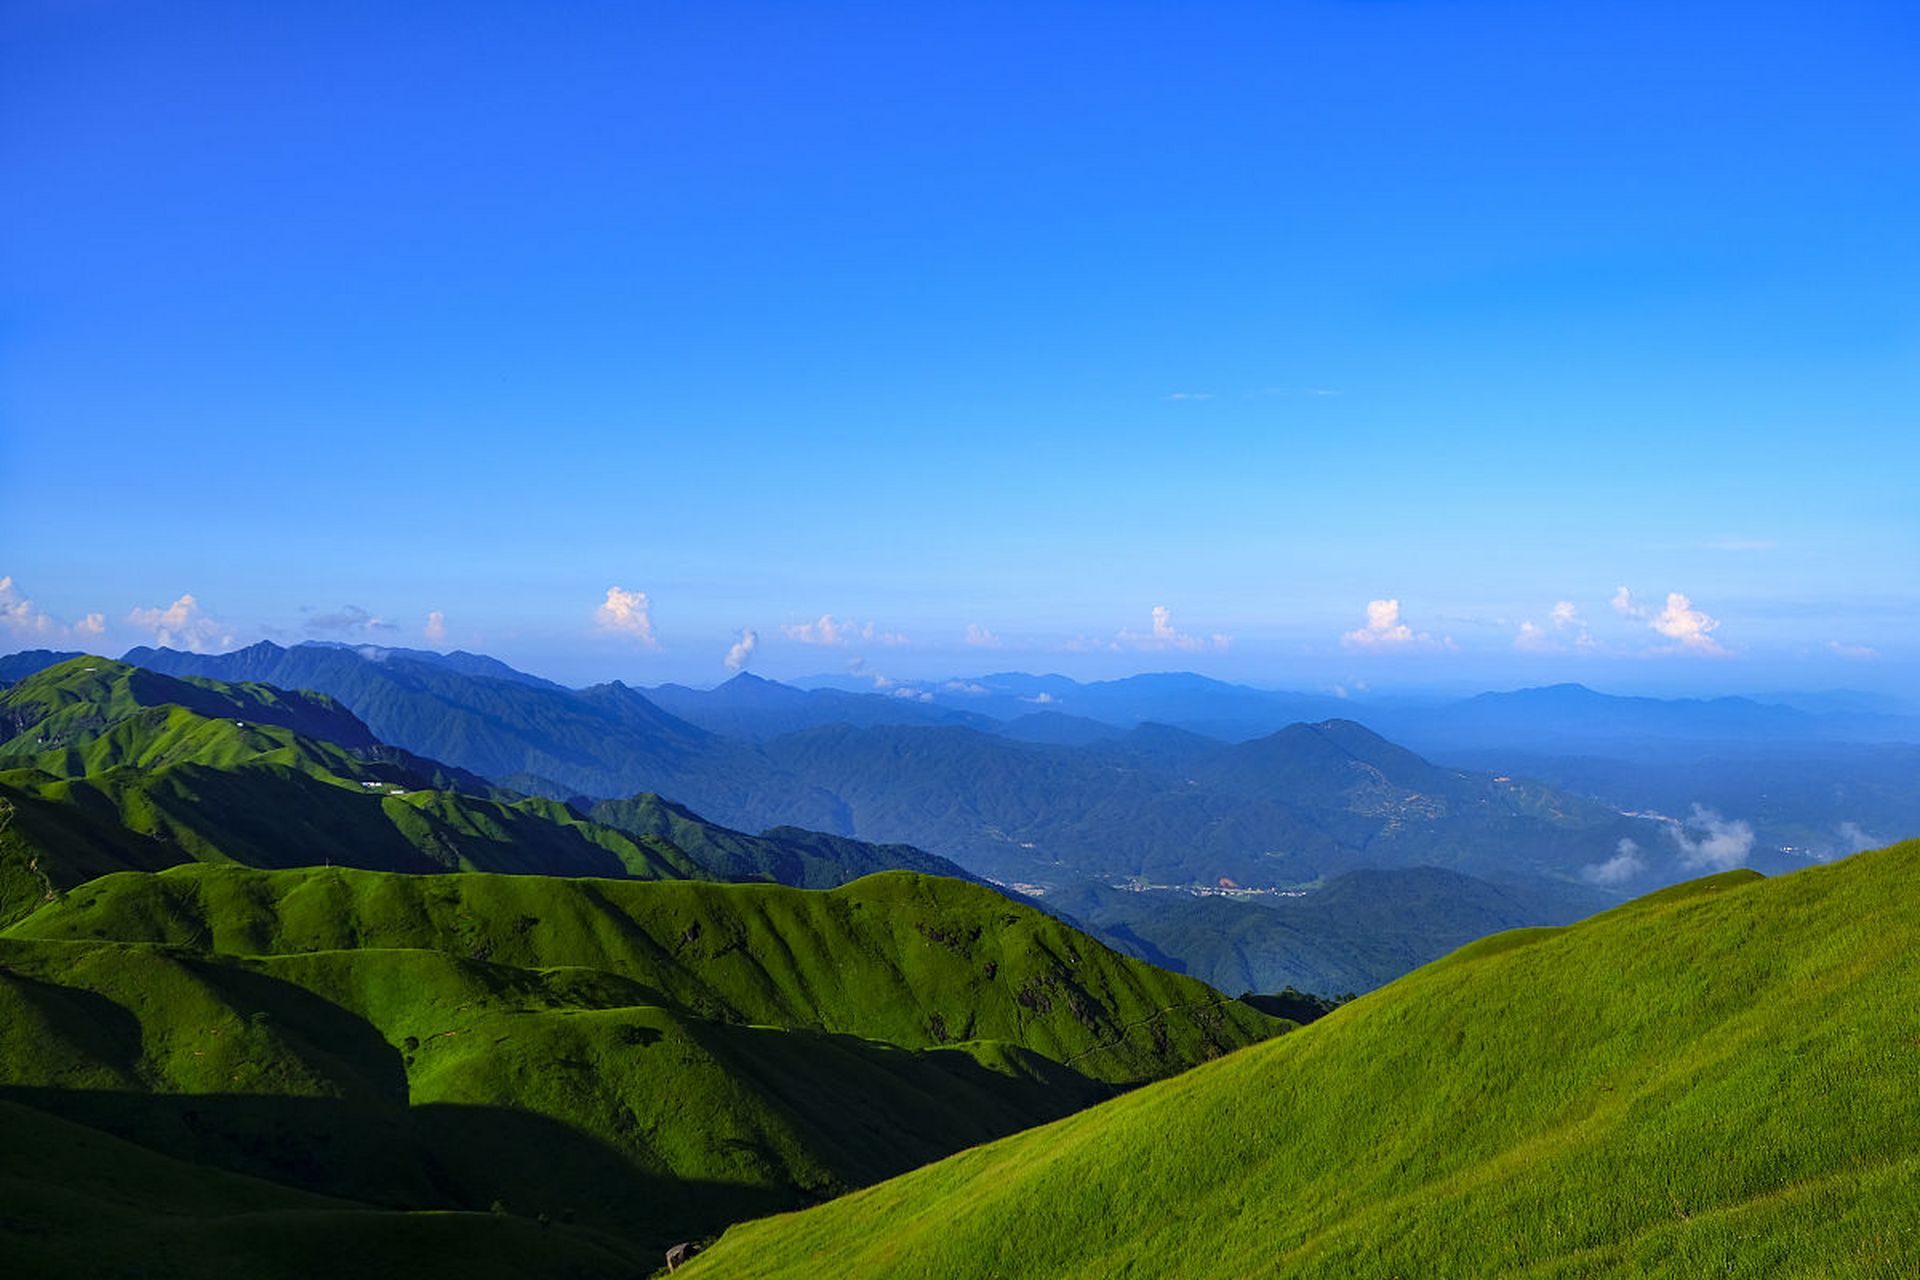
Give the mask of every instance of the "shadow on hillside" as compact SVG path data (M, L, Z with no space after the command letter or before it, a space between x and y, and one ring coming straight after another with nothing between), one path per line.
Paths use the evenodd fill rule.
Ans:
M24 1105L184 1161L382 1208L486 1211L497 1206L518 1217L540 1217L597 1228L629 1243L647 1266L668 1243L715 1233L729 1223L797 1207L808 1198L781 1189L682 1179L638 1167L632 1156L572 1127L532 1113L503 1108L447 1105L389 1108L328 1099L236 1094L159 1095L0 1085L0 1100Z

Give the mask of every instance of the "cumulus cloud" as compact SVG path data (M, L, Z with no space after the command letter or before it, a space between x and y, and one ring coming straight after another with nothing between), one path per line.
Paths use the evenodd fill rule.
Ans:
M1341 638L1342 645L1351 649L1378 651L1455 647L1450 638L1435 639L1430 633L1416 632L1402 619L1399 601L1395 599L1371 600L1366 607L1367 621L1363 627L1344 633Z
M628 591L617 585L607 588L605 600L595 611L596 626L602 631L631 638L644 647L655 650L660 647L650 616L650 602L646 593L639 591Z
M1727 820L1714 810L1695 803L1688 819L1667 829L1679 849L1681 865L1688 870L1725 871L1744 864L1754 845L1754 835L1750 824L1743 820Z
M1847 643L1836 640L1828 641L1828 649L1836 655L1850 661L1871 661L1880 657L1879 651L1871 646Z
M724 658L724 666L731 671L741 671L747 667L757 647L758 635L752 628L743 628L738 638L728 650Z
M1603 862L1586 866L1582 871L1582 876L1591 883L1606 886L1615 886L1626 882L1640 875L1647 868L1637 843L1631 839L1623 838L1617 844L1615 854Z
M1573 601L1563 600L1552 605L1546 625L1524 620L1513 642L1513 647L1526 652L1553 653L1592 650L1598 645Z
M1220 633L1205 637L1179 632L1171 622L1171 611L1162 604L1151 609L1151 629L1143 634L1124 627L1117 634L1111 648L1156 651L1176 650L1184 652L1225 651L1231 645L1231 637Z
M974 696L986 695L990 692L988 688L978 683L956 679L947 681L942 687L945 692Z
M1668 592L1664 607L1657 612L1637 599L1625 585L1618 587L1611 601L1612 608L1624 617L1645 621L1649 628L1673 643L1652 648L1653 653L1685 653L1717 657L1726 656L1727 650L1710 634L1720 627L1720 621L1696 607L1686 593Z
M1523 621L1520 628L1513 641L1513 647L1526 652L1561 652L1565 647L1557 637L1531 621Z
M969 623L965 629L964 641L968 646L993 649L1004 648L1004 641L989 629L976 623Z
M356 605L346 604L339 611L311 616L305 624L308 631L317 634L355 634L397 629L395 625Z
M428 641L435 643L443 642L447 635L446 621L444 611L434 610L428 613L426 622L423 629L423 634Z
M929 691L907 687L898 687L893 689L890 696L913 701L930 703L934 701L934 695Z
M1724 655L1726 651L1710 634L1720 626L1719 620L1694 607L1688 596L1678 592L1668 593L1665 608L1650 620L1649 625L1653 630L1675 642L1672 648L1679 651L1718 656Z
M1028 697L1024 697L1020 700L1039 705L1054 705L1058 700L1051 692L1043 691L1035 695Z
M105 631L104 614L88 613L79 621L69 626L45 612L17 589L11 576L0 577L0 626L15 637L46 642L72 638L89 638L98 636Z
M195 596L184 594L165 608L135 608L128 613L128 622L134 626L151 632L157 644L197 653L214 652L233 646L235 636L229 627L204 613Z
M881 629L873 622L857 623L850 620L837 620L830 614L823 614L819 619L804 623L782 625L782 632L786 637L799 643L827 647L844 647L856 642L893 647L908 644L908 638L902 634Z

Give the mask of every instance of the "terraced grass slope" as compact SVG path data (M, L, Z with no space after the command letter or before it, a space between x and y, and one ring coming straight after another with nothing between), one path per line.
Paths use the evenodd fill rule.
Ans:
M1670 889L1567 928L1522 930L1477 942L1290 1035L1047 1126L946 1160L814 1210L735 1227L688 1274L736 1279L821 1275L979 1277L1485 1276L1912 1276L1920 1263L1920 841L1770 880L1738 871Z
M1201 984L1131 960L981 885L893 872L823 894L774 886L474 875L419 877L333 868L281 871L193 864L91 881L0 934L0 1097L193 1165L340 1201L353 1212L505 1209L598 1233L574 1244L650 1266L660 1246L747 1217L818 1200L1086 1105L1124 1085L1157 1078L1287 1028ZM342 1224L343 1240L398 1230L366 1219ZM172 1213L134 1194L137 1214ZM91 1241L62 1238L84 1258ZM18 1228L0 1213L0 1241Z

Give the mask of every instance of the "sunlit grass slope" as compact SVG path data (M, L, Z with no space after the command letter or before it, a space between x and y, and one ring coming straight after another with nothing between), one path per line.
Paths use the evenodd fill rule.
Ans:
M1030 1132L973 1150L816 1209L732 1228L691 1274L738 1279L829 1275L961 1277L1486 1276L1909 1276L1920 1272L1920 841L1770 880L1740 871L1679 887L1564 929L1531 929L1477 943L1287 1036Z
M408 1209L508 1209L600 1230L639 1258L669 1240L702 1235L742 1218L819 1200L1084 1106L1126 1084L1161 1077L1286 1028L1193 980L1152 969L977 884L889 872L828 893L778 887L459 874L425 877L336 869L277 871L190 864L156 874L121 872L84 885L0 934L0 1095L181 1160L344 1201Z

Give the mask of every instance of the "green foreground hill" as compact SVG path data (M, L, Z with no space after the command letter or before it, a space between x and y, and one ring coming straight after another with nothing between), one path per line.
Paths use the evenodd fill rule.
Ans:
M1913 1276L1920 1260L1920 841L1770 880L1738 871L1664 891L1568 928L1514 931L1477 942L1292 1034L1049 1125L954 1157L819 1208L732 1228L691 1274L739 1279L837 1274L870 1277L1600 1276Z
M77 1203L106 1194L127 1222L88 1232L64 1216L42 1231L0 1212L0 1239L60 1255L65 1273L93 1273L137 1252L119 1230L207 1240L210 1257L267 1257L321 1234L308 1213L324 1213L341 1249L411 1249L453 1233L445 1215L488 1210L545 1221L572 1242L554 1257L603 1257L615 1274L650 1268L665 1242L713 1233L729 1222L825 1198L1048 1119L1288 1028L1198 983L1128 958L984 886L894 871L825 893L772 886L456 874L422 877L324 867L279 871L192 864L157 873L121 872L84 884L0 934L0 1099L87 1130L103 1154L116 1140L195 1169L186 1208L160 1189L100 1190L112 1172L77 1156L53 1162L37 1195ZM187 1265L140 1274L200 1274Z

